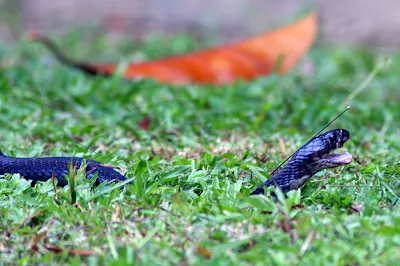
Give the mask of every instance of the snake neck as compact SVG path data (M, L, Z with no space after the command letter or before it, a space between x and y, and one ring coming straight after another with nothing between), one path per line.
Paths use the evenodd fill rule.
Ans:
M264 187L275 186L280 187L281 191L285 194L291 190L295 190L299 188L307 182L315 173L320 171L314 168L303 167L305 166L296 162L291 162L286 165L283 169L278 172L255 190L251 194L264 194Z

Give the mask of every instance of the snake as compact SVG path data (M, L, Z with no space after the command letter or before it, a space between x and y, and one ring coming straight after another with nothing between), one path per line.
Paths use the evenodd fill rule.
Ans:
M84 167L86 177L90 179L97 173L97 178L94 184L98 185L105 181L107 185L118 181L126 181L125 177L110 166L97 161L78 157L35 157L31 158L11 157L7 156L0 152L0 175L9 174L19 174L25 178L32 181L32 185L34 185L39 181L46 181L54 177L58 180L57 185L64 186L68 184L67 177L70 172L71 165L75 169L75 173L81 166Z
M292 190L298 189L319 171L329 168L333 168L348 164L352 161L352 156L348 151L341 154L331 153L335 150L342 147L350 138L350 134L348 130L342 129L335 129L312 138L292 155L290 160L283 168L264 183L256 188L250 195L264 194L264 188L272 186L279 187L284 194ZM120 181L126 181L125 177L111 167L100 162L77 157L37 157L31 158L9 157L0 152L0 175L9 174L19 174L26 179L31 180L33 185L40 181L46 181L53 177L57 178L59 186L64 186L68 184L67 177L71 165L78 169L85 161L86 167L85 169L87 178L92 178L97 172L96 186L105 181L108 184Z

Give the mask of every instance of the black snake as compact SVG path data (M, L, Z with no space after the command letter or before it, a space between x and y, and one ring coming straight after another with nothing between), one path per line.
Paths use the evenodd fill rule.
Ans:
M294 153L291 159L284 168L274 175L263 184L256 188L251 194L264 194L264 187L275 186L280 187L283 193L299 188L309 179L315 174L323 169L332 168L347 164L352 161L352 157L350 153L336 154L331 153L337 148L341 148L350 137L349 131L342 129L334 129L311 139L302 147ZM23 158L9 157L0 152L0 175L17 173L29 180L34 184L38 181L45 181L55 176L58 180L58 185L63 186L67 185L68 181L65 177L69 172L69 167L71 164L78 169L81 165L85 160L87 177L92 178L96 172L98 174L97 185L105 181L108 183L116 181L123 181L127 179L112 168L94 160L88 160L76 157L53 157L31 158Z
M110 166L101 163L96 161L77 157L52 157L30 158L22 158L5 156L4 154L0 152L0 175L3 175L7 173L12 174L19 174L27 179L32 180L32 184L36 184L37 181L46 181L54 176L58 181L58 185L63 186L67 185L68 183L66 175L68 175L70 166L74 167L75 169L79 169L84 161L86 165L85 169L87 178L92 178L98 172L98 177L95 184L98 185L105 181L108 183L118 181L126 181L125 177L116 171Z

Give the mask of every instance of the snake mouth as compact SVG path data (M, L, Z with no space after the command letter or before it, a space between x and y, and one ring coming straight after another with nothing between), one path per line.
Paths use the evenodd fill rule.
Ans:
M322 157L319 161L321 163L329 167L329 168L333 167L337 167L337 166L349 164L351 161L352 163L352 155L348 152L347 151L341 154L331 153L330 153Z

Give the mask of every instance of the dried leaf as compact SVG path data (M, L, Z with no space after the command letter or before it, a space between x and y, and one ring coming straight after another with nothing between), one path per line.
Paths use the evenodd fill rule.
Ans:
M150 122L150 121L149 117L146 116L140 121L139 126L139 127L143 129L144 130L148 130Z
M208 259L210 259L212 256L212 251L211 253L208 249L201 247L200 246L197 250L198 254L199 254Z
M199 51L187 54L174 56L162 59L128 65L123 75L126 79L147 78L152 78L162 82L174 84L187 84L191 83L208 84L222 84L231 83L237 79L252 80L260 76L267 75L275 71L281 74L288 72L294 65L307 51L313 43L316 32L316 14L312 13L305 18L295 23L270 32L232 44ZM50 39L37 33L31 33L27 36L32 40L43 43L63 63L92 75L101 74L109 77L117 70L118 64L98 64L83 62L77 62L65 56Z
M350 207L350 210L354 213L358 213L358 214L362 212L364 208L364 204L363 203L359 203L354 201Z

